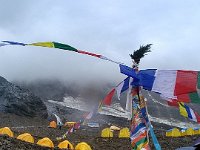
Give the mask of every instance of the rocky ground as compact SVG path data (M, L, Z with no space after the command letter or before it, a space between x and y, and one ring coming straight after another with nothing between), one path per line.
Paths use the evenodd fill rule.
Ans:
M17 140L16 138L19 134L27 132L33 135L35 140L35 143L40 139L44 137L49 137L53 142L56 147L60 141L57 141L56 138L62 136L66 132L67 128L62 128L61 130L57 129L48 128L49 121L45 119L35 118L30 118L24 117L8 114L2 114L1 112L0 116L1 120L0 123L0 127L9 126L14 133L14 138L10 138L6 136L0 136L0 150L42 150L49 149L44 147L41 147L35 144L31 144ZM101 138L100 135L102 127L98 128L92 128L83 126L82 128L73 133L68 135L67 138L74 146L80 142L87 142L91 146L93 150L127 150L131 149L130 146L130 140L126 138L117 138L117 132L114 138ZM155 132L157 136L163 150L173 150L179 147L186 146L190 146L197 137L198 136L191 136L176 138L167 138L165 135L165 129L169 129L169 127L165 125L161 124L154 124ZM152 142L150 140L150 144L153 150ZM54 148L57 149L59 148Z

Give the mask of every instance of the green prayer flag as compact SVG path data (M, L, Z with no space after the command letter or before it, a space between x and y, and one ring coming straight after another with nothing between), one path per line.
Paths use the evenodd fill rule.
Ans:
M192 92L194 93L189 93L189 97L191 101L191 103L200 103L200 98L197 92Z
M68 45L60 43L54 42L53 43L55 48L63 49L66 50L73 51L77 52L77 49Z

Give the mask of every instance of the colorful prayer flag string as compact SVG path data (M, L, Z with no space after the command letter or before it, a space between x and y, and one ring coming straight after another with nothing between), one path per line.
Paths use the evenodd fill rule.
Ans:
M89 52L81 50L78 49L66 44L55 42L40 42L28 44L20 43L21 42L7 41L2 41L0 44L0 48L1 46L12 45L28 46L37 46L51 48L56 48L64 50L76 52L82 54L88 55L91 56L105 60L118 64L123 64L123 63L115 61L109 58L102 55Z

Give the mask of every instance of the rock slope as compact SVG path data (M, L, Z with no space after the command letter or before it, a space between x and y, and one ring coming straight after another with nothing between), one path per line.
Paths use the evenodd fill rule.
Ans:
M23 116L34 117L39 116L45 118L48 116L47 111L47 109L45 105L40 98L36 96L29 91L21 88L9 82L4 78L0 76L0 112L16 114L17 115Z

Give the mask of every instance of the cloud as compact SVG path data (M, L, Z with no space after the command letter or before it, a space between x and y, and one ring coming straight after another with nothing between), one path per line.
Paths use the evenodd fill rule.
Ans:
M121 0L117 1L112 0L108 1L104 0L96 2L91 0L85 1L81 0L77 2L61 0L57 2L53 1L28 1L24 0L18 1L2 0L2 4L0 7L0 15L1 21L0 28L1 40L10 40L28 43L42 41L55 41L68 44L79 49L101 54L117 61L123 62L128 65L131 65L129 54L138 49L141 44L153 43L152 52L141 61L141 68L176 69L188 69L199 70L200 62L198 57L199 51L199 38L200 14L197 1L159 1L154 0L150 1L133 1L129 0L125 2ZM1 52L0 59L0 74L10 80L32 80L40 78L58 78L64 80L74 80L78 78L90 80L94 78L118 81L125 77L119 73L118 66L109 62L78 54L54 49L34 47L28 47L9 46L0 48Z

